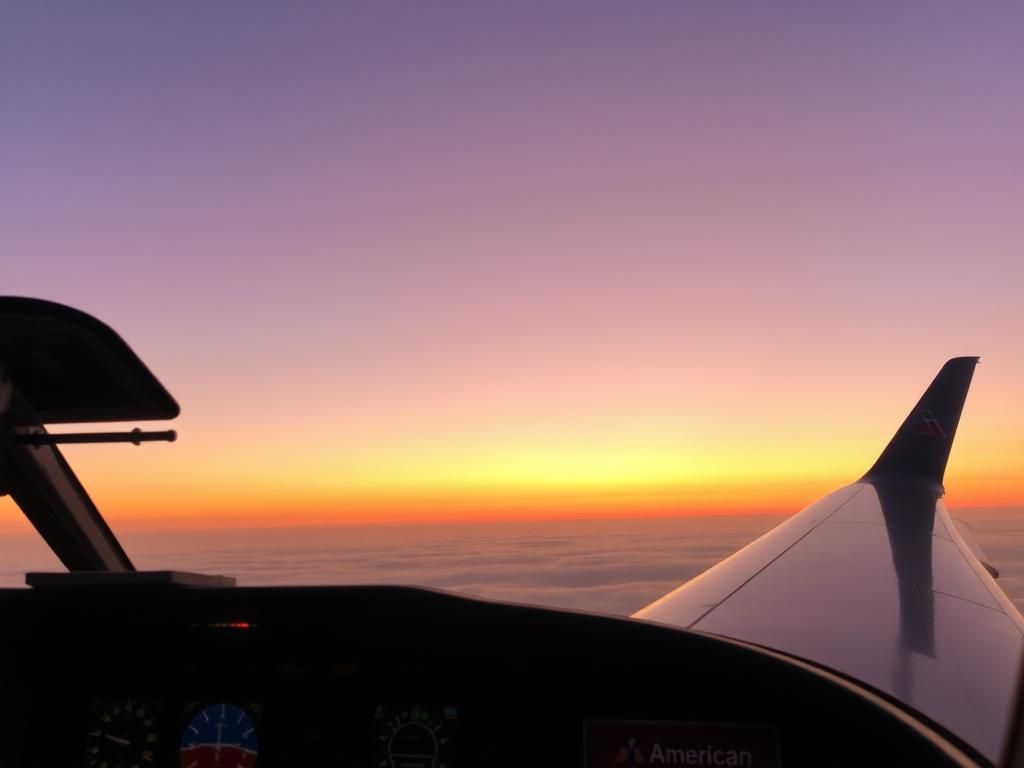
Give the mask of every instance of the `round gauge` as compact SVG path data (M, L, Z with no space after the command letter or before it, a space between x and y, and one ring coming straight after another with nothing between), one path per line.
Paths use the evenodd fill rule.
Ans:
M435 713L417 707L413 707L401 711L389 718L381 711L378 715L378 745L379 761L377 765L381 768L450 768L448 739L443 722Z
M90 768L143 768L154 764L159 739L155 715L147 704L130 699L100 700L93 707L89 729L86 736L86 765Z
M240 707L227 703L218 703L207 707L198 712L187 725L181 741L181 768L251 768L255 765L258 751L258 744L255 726L249 713Z

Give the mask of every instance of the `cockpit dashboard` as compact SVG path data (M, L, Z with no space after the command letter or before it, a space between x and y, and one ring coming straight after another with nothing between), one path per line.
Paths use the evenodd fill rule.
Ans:
M951 765L985 763L970 748L902 711L896 704L826 671L743 643L633 620L487 602L424 589L395 587L188 588L142 587L60 587L0 590L4 631L0 643L0 766L7 768L268 768L318 766L345 768L607 768L627 766Z

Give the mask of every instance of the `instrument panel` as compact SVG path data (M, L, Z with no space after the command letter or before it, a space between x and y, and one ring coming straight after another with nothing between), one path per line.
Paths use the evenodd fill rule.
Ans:
M261 702L188 702L169 705L160 699L148 700L123 696L91 700L82 739L81 760L76 760L74 743L62 759L91 768L142 768L161 765L179 765L183 768L253 768L266 762L259 760L264 711ZM448 768L453 765L453 740L458 734L458 707L406 705L390 706L376 705L370 718L366 712L346 713L332 730L332 739L316 751L317 728L302 733L301 723L292 736L293 743L305 742L306 749L320 761L346 755L345 764L410 768ZM317 712L307 712L311 717L306 727L316 720ZM293 714L302 718L301 710Z
M422 589L385 587L188 589L182 588L57 587L0 591L5 631L0 641L0 766L7 768L276 768L281 766L355 768L607 768L667 765L734 766L865 765L879 762L940 765L985 763L951 736L918 721L879 696L806 664L740 643L631 620L487 602Z

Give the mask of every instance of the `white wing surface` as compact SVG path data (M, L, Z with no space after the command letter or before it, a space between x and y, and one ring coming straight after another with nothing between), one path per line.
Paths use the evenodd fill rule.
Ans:
M977 358L956 358L946 364L869 473L858 482L830 494L716 566L637 613L635 617L749 641L818 663L883 691L962 738L995 762L1003 750L1015 697L1024 636L1024 620L965 540L941 500L943 472Z

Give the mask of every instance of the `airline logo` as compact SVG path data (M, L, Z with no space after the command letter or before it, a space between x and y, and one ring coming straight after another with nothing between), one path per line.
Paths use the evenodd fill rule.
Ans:
M675 765L686 766L740 766L749 768L754 765L752 753L748 750L716 749L710 743L703 748L695 748L691 746L682 746L676 747L656 742L651 747L649 760L644 758L644 752L639 748L635 737L630 737L624 747L620 748L615 758L615 765L629 768L639 766Z
M934 415L932 411L927 409L922 411L921 418L922 421L915 433L927 435L933 437L942 438L946 437L946 433Z
M658 768L673 766L699 766L703 768L779 768L776 732L770 727L758 725L713 723L612 721L587 721L586 726L586 768Z
M615 758L615 764L629 768L642 765L646 765L646 760L643 753L637 745L637 739L634 735L627 738L626 745L619 749Z

